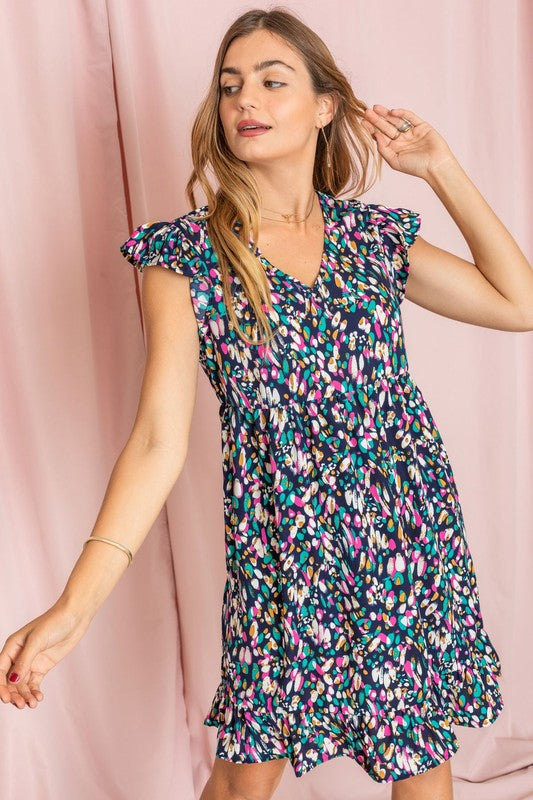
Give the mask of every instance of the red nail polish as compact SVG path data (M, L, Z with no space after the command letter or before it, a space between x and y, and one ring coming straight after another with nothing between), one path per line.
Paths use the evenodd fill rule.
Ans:
M16 673L11 673L11 675L9 677L9 681L14 683L15 682L19 679L19 675Z

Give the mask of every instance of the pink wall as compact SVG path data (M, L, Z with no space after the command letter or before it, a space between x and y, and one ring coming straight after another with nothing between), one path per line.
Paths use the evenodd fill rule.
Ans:
M51 0L44 4L11 4L3 9L0 69L3 91L0 163L4 202L0 216L2 276L0 303L2 365L1 438L0 639L54 603L95 520L108 479L133 423L144 360L137 273L122 259L117 247L141 221L173 218L188 210L183 189L190 170L189 135L193 116L207 86L218 41L234 17L251 6L237 3L100 0L74 4ZM75 650L43 682L46 699L34 710L0 705L0 796L14 800L168 800L197 798L209 774L217 731L201 724L218 682L220 615L224 577L220 436L216 397L201 371L187 464L141 551ZM485 623L503 662L504 713L494 725L483 730L455 728L461 745L452 762L458 800L522 800L533 797L532 763L530 578L532 565L533 336L474 327L437 316L406 300L403 313L411 369L435 415L454 466L478 578ZM410 108L443 133L465 169L525 252L531 258L531 38L533 7L527 0L378 3L305 0L291 5L325 40L365 102ZM424 239L470 259L465 241L433 191L421 180L392 172L385 163L382 182L363 199L419 210ZM287 766L277 796L336 800L386 798L391 788L375 784L354 762L342 757L297 780Z

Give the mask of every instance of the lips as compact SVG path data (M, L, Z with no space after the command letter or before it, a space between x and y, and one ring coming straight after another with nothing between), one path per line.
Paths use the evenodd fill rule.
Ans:
M266 129L270 129L270 126L257 120L252 119L248 119L242 121L238 123L237 128L238 131L242 131L245 128L252 126L256 128Z

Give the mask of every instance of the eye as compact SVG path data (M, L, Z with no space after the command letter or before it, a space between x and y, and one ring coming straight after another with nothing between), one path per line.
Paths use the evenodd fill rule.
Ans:
M221 88L222 95L223 94L224 94L228 96L234 93L229 90L239 87L237 87L230 85L228 85ZM280 86L287 85L281 82L271 80L267 80L263 82L266 84L277 84Z

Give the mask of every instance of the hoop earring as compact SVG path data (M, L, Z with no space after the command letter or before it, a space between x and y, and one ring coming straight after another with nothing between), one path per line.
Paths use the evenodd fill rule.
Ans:
M326 144L326 150L327 158L326 156L327 165L328 169L331 169L332 164L331 159L330 148L328 140L325 133L324 128L322 125L321 128Z

